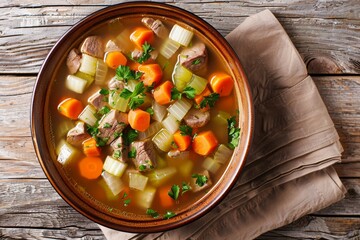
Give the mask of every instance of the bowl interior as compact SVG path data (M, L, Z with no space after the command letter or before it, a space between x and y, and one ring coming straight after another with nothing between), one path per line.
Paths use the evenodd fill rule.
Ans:
M245 157L248 151L252 134L253 114L251 97L247 80L237 56L226 41L214 28L198 17L184 10L164 4L145 2L130 2L112 6L94 13L84 19L71 28L67 33L63 35L50 52L45 61L39 73L34 90L32 102L31 125L34 145L40 163L50 182L56 190L71 206L84 215L97 223L114 229L131 232L151 232L168 230L186 224L203 215L223 199L235 182L244 164ZM60 70L69 49L77 45L86 37L87 33L107 22L116 18L124 18L144 15L162 19L167 19L180 24L184 23L191 27L219 52L222 57L221 61L228 66L235 80L235 91L240 112L239 117L239 126L241 130L241 136L240 141L227 167L217 183L204 196L191 206L184 209L173 218L167 220L146 218L132 214L127 214L109 211L109 207L94 199L62 171L57 164L53 136L50 132L52 121L49 109L52 107L51 96L54 91L54 86L60 74Z

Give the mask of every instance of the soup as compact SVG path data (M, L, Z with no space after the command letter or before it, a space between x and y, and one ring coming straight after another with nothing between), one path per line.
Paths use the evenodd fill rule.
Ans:
M150 218L162 218L167 219L175 216L204 196L220 179L239 141L240 131L236 124L239 113L234 90L234 80L219 54L203 36L188 26L164 19L149 17L119 18L108 22L87 33L83 41L71 49L58 72L50 98L51 131L57 155L57 162L72 182L81 188L94 203L104 205L108 211L119 214L130 214L144 215Z

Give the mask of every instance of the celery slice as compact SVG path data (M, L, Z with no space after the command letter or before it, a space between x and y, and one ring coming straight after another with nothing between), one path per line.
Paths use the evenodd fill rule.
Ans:
M230 149L223 144L220 144L214 155L214 160L218 162L223 164L230 160L231 157L233 153L233 150Z
M127 112L128 110L128 104L130 99L126 99L122 97L120 97L120 93L116 91L112 91L109 95L109 100L108 102L111 107L118 110L122 112Z
M96 109L92 106L91 105L87 105L79 115L78 118L87 124L91 126L94 126L98 119L97 118L96 113L97 113Z
M180 44L184 46L188 46L191 41L193 36L193 32L186 29L182 27L177 24L175 24L172 28L169 35L169 38Z
M157 169L151 172L147 175L149 179L149 181L152 185L157 187L162 185L165 183L175 175L177 171L175 167L165 167L167 168Z
M191 175L194 165L193 161L191 160L186 160L182 162L179 168L179 172L183 177L187 178Z
M125 187L125 185L122 180L118 177L115 176L111 174L106 171L103 171L102 176L106 183L109 189L110 189L114 196L118 195Z
M103 168L104 170L113 175L119 177L121 177L125 171L128 165L126 163L122 162L116 160L110 156L107 156L104 163Z
M148 186L142 191L140 191L136 192L135 197L135 201L137 205L141 207L146 209L151 207L154 199L155 198L156 188Z
M166 58L167 59L171 58L174 54L179 48L181 44L169 38L167 38L161 46L160 49L160 54Z
M98 59L87 54L83 53L80 67L79 71L83 72L84 73L88 74L92 76L95 76L97 63Z
M86 88L87 88L91 85L94 80L94 77L88 74L84 73L80 71L79 71L74 75L76 76L83 79L87 81L87 83Z
M148 177L145 176L139 173L131 172L129 174L129 187L135 189L142 191L144 190L146 186L148 181Z
M179 54L178 57L177 63L175 65L172 75L172 80L176 88L181 92L183 91L187 84L191 81L193 73L187 69L180 64L180 58L184 57L183 56Z
M57 154L58 154L57 161L63 165L67 165L71 162L76 160L76 159L80 154L80 152L75 148L65 141L61 141L58 146L56 150Z
M181 98L174 103L168 108L168 112L174 116L178 121L181 121L190 109L192 107L192 103L188 100L185 98ZM169 128L168 130L170 131Z
M78 77L74 75L68 75L66 79L65 84L66 88L67 88L72 91L77 93L82 94L85 90L88 83L88 81L82 78Z
M207 79L205 79L201 77L194 74L193 75L192 79L189 83L188 86L189 86L195 89L196 95L198 95L203 92L206 87L207 83L208 83Z
M108 71L108 67L103 61L99 59L97 62L96 68L95 79L95 84L98 85L104 85L106 81L106 76Z
M160 122L154 121L156 122L151 123L148 129L144 132L139 132L138 135L139 140L141 140L151 137L157 133L162 127L162 126L161 122Z
M221 166L221 164L213 159L214 158L207 157L203 162L202 167L210 172L214 174L218 171Z
M173 134L179 129L180 123L172 114L168 114L168 115L162 122L162 124L167 130L170 134Z
M164 118L168 112L167 113L167 109L166 107L159 104L154 100L153 99L152 106L152 107L154 111L154 113L152 117L153 119L159 122L161 122Z
M173 142L173 135L163 128L152 138L152 140L157 147L161 150L165 152L167 152L170 150L172 142Z

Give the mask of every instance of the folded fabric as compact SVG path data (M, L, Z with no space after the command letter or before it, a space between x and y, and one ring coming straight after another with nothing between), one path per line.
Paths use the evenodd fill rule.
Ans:
M248 18L226 37L228 41L237 53L247 74L253 92L255 115L254 138L243 173L232 190L220 204L203 217L185 226L167 232L148 234L133 234L116 231L100 226L107 239L252 239L269 230L285 225L305 215L321 209L343 198L346 191L335 171L331 165L340 161L342 149L339 138L332 121L313 81L307 73L305 65L288 36L277 20L270 11L266 10Z

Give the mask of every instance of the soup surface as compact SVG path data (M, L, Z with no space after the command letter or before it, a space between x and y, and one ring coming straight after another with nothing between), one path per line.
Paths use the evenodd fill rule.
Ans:
M152 218L171 218L204 196L219 179L227 166L240 137L240 130L237 126L238 108L234 90L234 80L221 56L203 36L188 26L165 19L149 17L119 18L97 27L86 35L83 41L70 50L57 74L50 98L50 110L52 134L55 145L58 163L66 175L90 197L94 203L102 203L109 211L123 214L140 214Z

